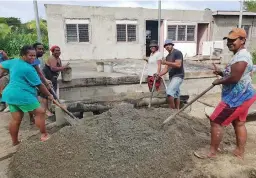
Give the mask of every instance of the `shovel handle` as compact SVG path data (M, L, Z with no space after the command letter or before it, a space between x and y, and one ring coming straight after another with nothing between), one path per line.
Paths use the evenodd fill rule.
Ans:
M189 106L196 101L206 93L214 87L214 85L212 85L209 87L196 97L192 100L186 105L183 107L173 115L167 118L163 123L164 124L168 123L168 122L176 116L183 111Z
M53 100L53 103L60 108L67 114L72 118L76 120L78 119L70 112L60 104L55 100Z
M151 95L148 107L150 108L151 106L152 99L155 88L156 81L156 77L154 77L153 87L152 88Z

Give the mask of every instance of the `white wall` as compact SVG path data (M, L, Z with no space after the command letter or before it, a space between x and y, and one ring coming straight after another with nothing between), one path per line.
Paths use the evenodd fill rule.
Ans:
M45 5L46 9L49 42L49 46L55 45L59 45L62 51L63 60L88 60L111 59L123 59L127 58L136 59L142 59L146 53L146 38L145 31L146 20L157 20L158 16L158 10L156 9L133 8L91 7L81 6L59 5ZM66 43L65 19L88 19L90 22L89 26L90 36L90 42L86 43ZM162 10L162 20L180 22L184 21L190 23L210 22L212 17L211 11L181 10ZM137 33L137 41L132 43L122 43L116 42L116 20L134 20L138 22ZM176 48L181 50L185 56L194 56L196 53L196 45L193 43L177 43Z

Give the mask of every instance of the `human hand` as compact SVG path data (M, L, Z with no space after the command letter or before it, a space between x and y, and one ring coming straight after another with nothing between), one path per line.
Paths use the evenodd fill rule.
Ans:
M222 71L213 63L212 62L213 68L213 74L217 75L221 75L222 73Z
M55 100L54 99L53 95L49 95L47 98L51 101Z
M214 80L212 84L215 85L220 85L221 83L221 79L217 79L215 80Z
M51 81L46 79L46 85L48 89L52 88L53 86Z
M164 58L162 61L161 59L161 64L164 65L166 65L166 61L167 62Z
M68 62L65 66L64 64L64 69L69 68L70 63Z
M143 60L147 62L148 62L148 59L144 58Z
M4 50L0 50L0 54L2 54L2 58L5 60L9 59L8 58L7 54L6 53Z
M158 73L156 73L152 76L154 76L154 78L158 79L160 77Z

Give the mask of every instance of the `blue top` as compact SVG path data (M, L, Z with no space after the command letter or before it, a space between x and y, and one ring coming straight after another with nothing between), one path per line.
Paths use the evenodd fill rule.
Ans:
M2 67L5 69L9 70L10 79L9 83L5 88L3 91L2 96L2 101L6 102L8 104L21 105L25 105L32 104L38 102L37 95L37 91L36 86L40 85L41 81L34 67L30 64L20 59L11 59L13 60L8 60L1 63Z
M255 91L251 83L252 80L250 74L252 72L253 68L252 56L251 55L246 49L242 49L234 55L234 56L223 71L224 76L222 77L226 77L230 75L231 71L231 65L235 64L235 63L243 61L247 63L247 66L241 78L238 83L234 84L231 84L223 85L222 92L222 100L231 107L237 107L244 103L245 101L250 99L251 98L255 95Z
M40 65L40 61L37 57L32 64L31 62L32 67L33 66L35 66Z

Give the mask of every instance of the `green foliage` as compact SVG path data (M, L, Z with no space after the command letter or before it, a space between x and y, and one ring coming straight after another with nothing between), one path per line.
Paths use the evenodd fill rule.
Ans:
M11 29L8 25L4 23L0 23L0 39L2 39L6 37L11 31Z
M256 65L256 51L254 51L253 50L252 55L253 64Z
M0 20L0 49L6 51L9 57L18 57L19 55L20 48L24 45L28 45L29 44L31 45L37 41L36 23L35 20L25 23L21 23L20 19L12 17L8 18L5 18L1 17ZM45 20L41 19L40 21L40 25L42 40L42 42L45 46L46 50L48 50L48 39L47 24Z
M245 9L250 12L256 12L256 1L254 0L246 0L244 3Z

